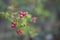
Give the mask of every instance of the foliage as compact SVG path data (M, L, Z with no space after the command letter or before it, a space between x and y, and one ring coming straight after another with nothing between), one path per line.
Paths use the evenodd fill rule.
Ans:
M31 18L31 14L27 14L22 18L21 18L19 13L21 12L12 13L6 12L1 12L0 15L1 13L2 17L8 19L11 24L12 29L16 29L17 31L19 28L22 32L23 33L18 35L25 35L29 32L32 36L33 35L32 37L37 33L36 30L36 29L29 25L28 21L32 22L31 21L32 19ZM14 25L15 24L14 22L16 22L16 28L15 27L15 26L12 27L12 21ZM34 33L35 34L33 34L33 33Z

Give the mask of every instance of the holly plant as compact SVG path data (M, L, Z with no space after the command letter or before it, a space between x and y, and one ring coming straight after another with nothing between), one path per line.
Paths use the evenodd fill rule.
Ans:
M29 15L27 11L20 11L18 12L13 13L7 12L2 12L0 13L2 16L3 17L7 19L8 19L11 24L11 28L14 29L15 29L16 33L19 35L25 35L29 33L32 37L37 33L36 29L31 25L27 22L34 22L35 24L36 20L36 17L33 17L33 19L30 13Z

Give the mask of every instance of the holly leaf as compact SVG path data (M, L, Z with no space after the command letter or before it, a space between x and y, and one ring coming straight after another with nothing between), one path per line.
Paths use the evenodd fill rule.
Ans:
M27 26L22 28L21 27L23 34L27 34L27 32L31 29L29 28L31 27Z
M22 25L26 24L27 20L26 18L22 18L22 22L21 20L22 24L21 22Z
M9 13L7 11L5 14L5 18L8 18L9 17Z

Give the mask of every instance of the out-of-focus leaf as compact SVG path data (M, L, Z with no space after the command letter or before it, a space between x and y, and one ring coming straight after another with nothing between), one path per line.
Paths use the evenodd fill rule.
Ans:
M5 18L8 18L9 17L9 13L7 11L5 14Z
M20 24L24 25L27 21L27 19L26 18L22 18L22 22L21 20L22 23Z
M44 16L49 16L50 14L50 12L48 11L44 11L44 15L43 13Z
M29 28L31 27L27 26L22 28L21 27L23 34L27 34L27 32L31 29Z
M43 12L43 8L42 7L38 7L34 10L37 12L37 15L41 15Z
M29 32L32 37L36 36L37 34L35 29L34 28Z
M31 15L29 14L27 15L26 16L27 19L31 18Z

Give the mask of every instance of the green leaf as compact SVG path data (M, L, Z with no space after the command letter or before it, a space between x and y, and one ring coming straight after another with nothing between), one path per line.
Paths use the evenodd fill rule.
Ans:
M18 29L19 28L22 28L24 26L20 24L17 24Z
M25 18L31 18L31 15L29 14L25 16L27 17Z
M31 27L27 26L22 28L21 27L23 34L27 34L27 32L31 29L29 28Z
M11 22L14 21L10 18L11 19L7 19Z
M27 20L26 18L23 18L21 22L23 23L21 23L22 25L26 24Z
M9 17L9 13L7 12L3 12L1 13L3 18L8 18Z
M9 13L7 11L5 14L5 18L8 18L9 17Z

